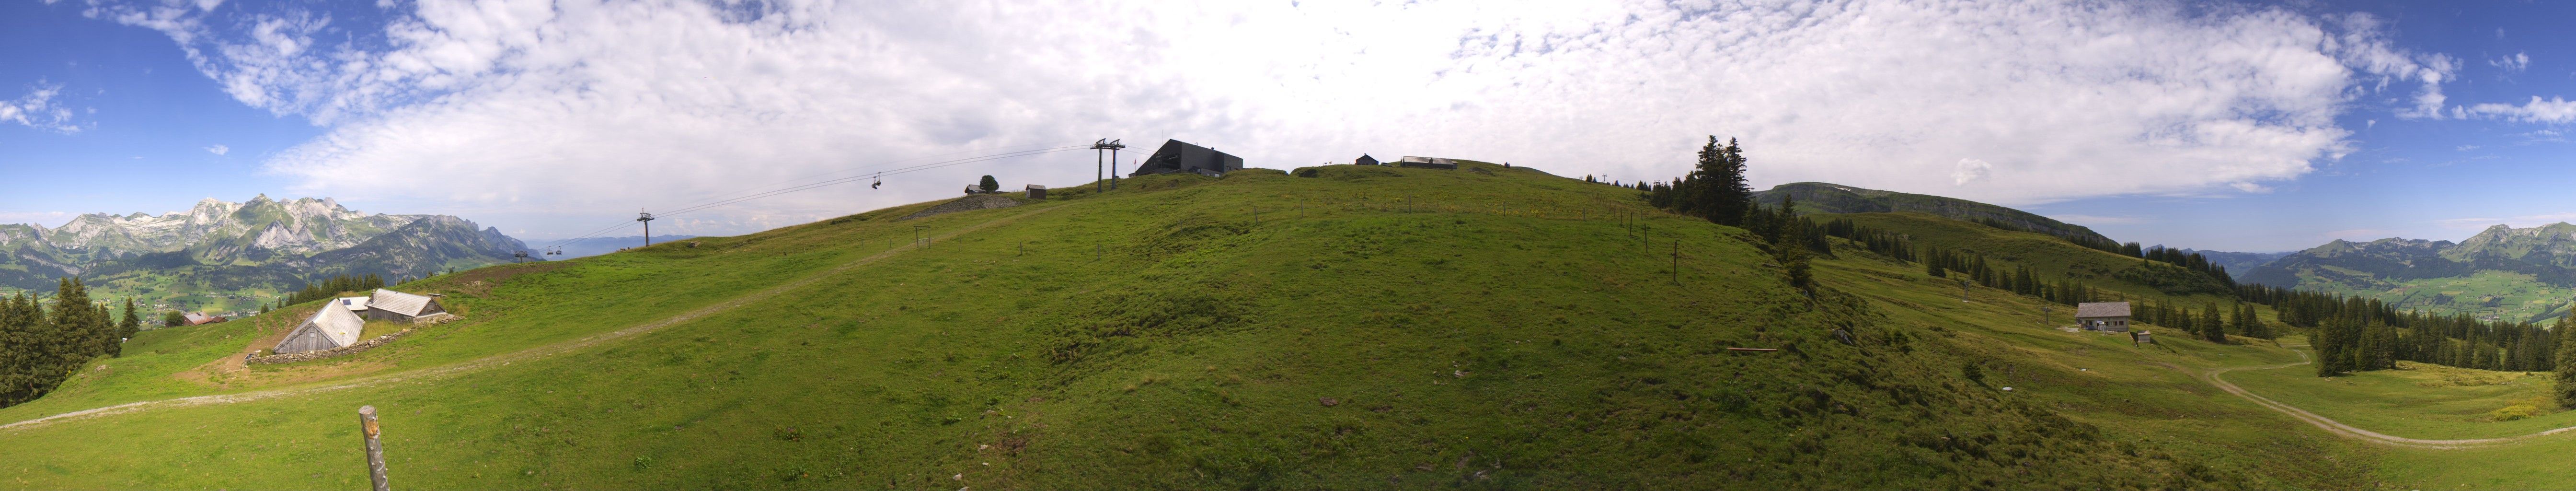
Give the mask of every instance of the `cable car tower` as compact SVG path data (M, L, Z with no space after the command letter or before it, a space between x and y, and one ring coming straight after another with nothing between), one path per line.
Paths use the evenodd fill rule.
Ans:
M649 247L651 238L650 233L650 221L655 219L650 212L639 212L639 217L635 221L643 222L644 228L644 245Z
M514 252L514 263L520 262L524 262L530 255L529 251L519 250Z
M1099 150L1109 150L1104 163L1109 166L1114 166L1118 150L1125 148L1121 140L1101 139L1089 148L1096 150L1096 176L1100 170L1101 158ZM1106 181L1110 190L1114 190L1117 177L1117 170L1113 167L1108 170ZM1096 179L1095 190L1100 191L1101 179Z

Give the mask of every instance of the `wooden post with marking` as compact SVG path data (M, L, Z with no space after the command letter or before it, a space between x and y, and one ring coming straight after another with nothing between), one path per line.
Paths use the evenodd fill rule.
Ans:
M361 406L358 411L365 442L365 449L373 491L389 491L387 469L383 455L378 422L375 408L371 405Z

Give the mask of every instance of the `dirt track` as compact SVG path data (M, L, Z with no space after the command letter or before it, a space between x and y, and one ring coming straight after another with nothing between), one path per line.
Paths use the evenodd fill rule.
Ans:
M2532 438L2576 430L2576 427L2563 427L2520 436L2478 439L2433 440L2398 437L2365 430L2338 422L2326 417L2254 394L2224 380L2220 375L2226 372L2240 370L2271 370L2314 363L2306 351L2296 350L2307 346L2296 346L2291 350L2301 356L2302 362L2278 365L2220 368L2209 370L2201 374L2201 378L2223 390L2338 435L2390 446L2435 449L2455 449L2488 446L2509 443Z

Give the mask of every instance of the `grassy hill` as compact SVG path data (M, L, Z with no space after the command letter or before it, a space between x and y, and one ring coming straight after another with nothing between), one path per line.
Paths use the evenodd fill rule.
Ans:
M1919 268L1842 245L1818 265L1819 293L1797 291L1741 231L1644 209L1634 191L1468 161L1459 171L1347 166L1132 179L1112 193L1072 187L1020 206L896 221L931 202L736 237L710 237L570 261L486 267L397 287L443 294L464 318L357 356L244 368L238 355L269 346L317 303L246 321L148 332L39 401L0 410L0 425L100 407L112 410L0 427L0 481L27 488L360 488L366 484L352 412L362 404L380 409L394 484L414 488L1721 488L2360 488L2389 481L2372 466L2383 454L2214 389L2198 378L2213 368L2298 362L2299 355L2272 343L2215 344L2172 336L2155 345L2054 328L2072 322L2028 297L1923 276ZM2046 237L1919 215L1866 213L1852 218L2063 275L2099 275L2101 287L2149 297L2162 291L2116 274L2135 261ZM2403 483L2460 483L2456 474L2416 473Z
M1822 182L1799 182L1779 185L1753 194L1754 201L1775 207L1789 198L1794 198L1801 213L1918 213L1968 222L1993 221L2028 230L2094 243L2112 244L2116 242L2086 227L2007 207L1955 198L1867 189Z

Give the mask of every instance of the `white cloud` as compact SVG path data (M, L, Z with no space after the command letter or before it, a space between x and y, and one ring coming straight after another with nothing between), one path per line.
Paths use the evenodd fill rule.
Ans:
M2561 123L2576 122L2576 101L2570 101L2556 97L2545 99L2535 96L2521 106L2507 104L2485 103L2469 106L2467 110L2469 114L2521 122L2548 123Z
M205 148L204 150L216 155L226 155L230 150L228 146L220 144L216 144Z
M2475 150L2481 148L2481 146L2472 144L2460 145L2455 147L2455 151L2459 151L2463 152Z
M1971 158L1963 158L1957 162L1951 175L1955 186L1963 186L1971 182L1983 180L1991 174L1992 164L1985 161Z
M37 212L24 212L0 211L0 224L25 224L49 226L56 226L67 223L73 215L69 213L59 211Z
M82 127L73 121L74 111L54 100L60 95L60 86L40 83L27 94L15 100L0 100L0 123L11 123L41 130L67 134L81 131Z
M2518 52L2515 54L2488 61L2489 65L2500 69L2509 74L2519 73L2529 69L2530 60L2526 52Z
M2130 2L1900 0L1707 6L1640 1L1224 2L1200 5L1114 0L1099 4L906 2L491 1L424 0L391 4L392 22L369 26L285 7L236 5L214 10L100 3L91 16L164 31L235 100L327 126L327 134L272 157L267 168L298 180L298 191L490 211L505 228L574 229L542 209L597 218L905 156L1117 137L1146 148L1166 137L1212 144L1259 165L1286 167L1371 153L1451 156L1515 162L1567 175L1677 176L1704 135L1742 137L1756 184L1818 180L2019 205L2107 194L2188 194L2295 178L2350 151L2337 115L2387 99L2399 118L2442 118L2442 85L2458 68L2454 59L2393 48L2379 19L2364 15L2308 16L2281 9ZM829 188L738 206L703 233L727 233L944 195L979 174L1057 185L1086 181L1083 154L903 175L883 190ZM421 172L474 186L422 186L397 176Z

